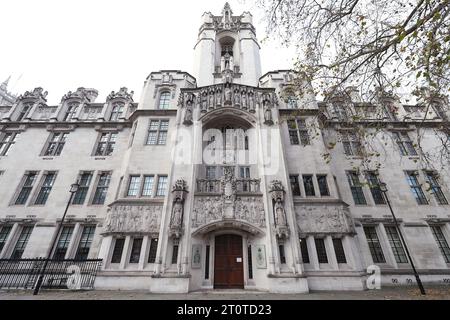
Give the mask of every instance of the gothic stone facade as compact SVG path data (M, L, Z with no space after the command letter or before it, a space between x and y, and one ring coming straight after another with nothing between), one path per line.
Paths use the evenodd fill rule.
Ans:
M0 259L45 257L53 239L58 241L53 257L72 259L101 258L104 264L94 286L99 289L143 289L155 292L182 292L218 288L241 288L283 292L307 292L311 290L365 290L368 266L378 265L383 284L413 282L411 269L384 198L375 182L382 179L389 187L389 196L415 263L425 282L446 282L450 277L450 225L448 164L434 168L418 168L419 150L414 150L415 128L425 109L420 106L403 106L392 96L383 96L377 105L364 104L353 94L333 97L324 102L317 102L314 96L295 97L289 91L295 74L289 71L274 71L261 75L258 44L250 12L235 16L227 4L220 16L204 13L195 50L195 78L186 72L169 70L151 73L146 80L140 102L133 101L133 93L124 88L110 94L104 103L95 102L98 92L93 89L80 88L66 94L58 105L47 105L45 90L37 88L18 97L13 106L1 106L0 121ZM383 124L380 135L396 135L398 143L380 141L379 150L386 150L382 166L371 171L354 171L363 162L359 155L360 146L344 120L353 114L363 114L362 129L369 123ZM448 102L437 99L427 115L426 147L432 148L438 145L439 133L449 115L441 110ZM79 183L61 233L55 233L70 195L69 188L75 181ZM389 107L380 119L370 110L381 107ZM313 124L319 121L328 125L319 131ZM395 118L390 112L394 106L397 110ZM424 185L432 179L432 188ZM367 176L371 184L362 183Z

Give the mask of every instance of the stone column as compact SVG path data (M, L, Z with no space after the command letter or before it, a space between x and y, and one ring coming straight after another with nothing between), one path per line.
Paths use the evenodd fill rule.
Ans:
M128 253L129 253L131 249L132 241L131 236L126 236L123 249L120 265L120 269L124 269L127 267L128 263Z
M308 250L310 261L310 263L313 268L313 270L320 270L320 265L318 260L317 249L316 251L315 241L313 236L307 236L306 240L307 242Z
M334 248L333 240L331 236L329 236L329 235L325 237L325 245L327 253L328 259L328 261L333 270L339 270L339 266L337 260Z
M79 240L80 235L81 227L80 223L76 223L71 237L69 245L67 249L66 255L65 259L70 259L75 256Z

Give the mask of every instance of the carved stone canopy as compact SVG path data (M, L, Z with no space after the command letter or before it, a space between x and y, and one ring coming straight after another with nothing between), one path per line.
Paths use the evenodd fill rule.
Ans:
M43 88L39 87L38 87L31 91L26 91L22 96L21 94L18 98L18 100L30 99L39 100L46 102L47 101L46 98L48 94L48 93L46 90L44 93Z
M284 187L281 181L277 180L272 180L269 187L269 191L271 195L273 200L276 201L279 199L281 200L279 201L284 201L284 197L285 191Z
M119 92L112 91L108 96L107 99L108 102L115 99L121 99L132 102L133 100L134 91L132 91L128 92L128 89L125 87L121 87L123 88L120 88Z
M98 91L95 89L87 89L83 87L79 87L75 92L70 91L62 97L62 102L67 100L74 99L78 100L81 102L87 102L91 103L95 101L95 100L98 96Z

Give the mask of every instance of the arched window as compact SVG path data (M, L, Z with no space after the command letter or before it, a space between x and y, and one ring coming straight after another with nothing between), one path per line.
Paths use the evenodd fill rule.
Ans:
M171 96L170 92L166 91L165 91L160 94L158 109L168 109L170 104Z
M124 111L124 107L125 107L123 103L117 103L113 105L113 108L110 117L110 121L118 121L121 116L123 115Z

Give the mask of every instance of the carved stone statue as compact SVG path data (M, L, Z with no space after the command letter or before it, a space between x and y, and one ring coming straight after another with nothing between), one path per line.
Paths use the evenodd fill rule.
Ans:
M275 206L275 211L276 225L279 226L286 226L286 218L283 204L280 198L279 197L276 201Z
M202 103L201 110L202 112L206 112L207 110L208 98L207 93L208 92L204 91L202 93Z
M210 90L209 95L209 109L214 109L214 91L212 90Z
M183 206L182 199L178 198L175 201L174 205L173 203L173 209L171 223L171 227L180 227L182 223L183 211Z
M229 68L230 70L234 70L234 63L233 56L230 56L229 61Z
M225 69L225 58L223 55L221 58L221 71L224 71Z
M217 87L216 92L216 104L217 106L221 106L222 104L222 91L220 87Z
M255 105L254 94L251 90L251 92L249 92L248 97L248 103L249 111L251 112L255 112Z
M271 125L272 123L273 125L272 112L270 106L266 106L264 110L264 114L265 124Z
M241 105L243 109L247 109L247 97L246 92L244 89L241 94Z
M184 124L188 125L192 124L192 118L193 120L192 113L192 106L191 106L188 101L188 105L186 107L184 119Z
M225 86L225 104L231 104L232 96L231 86L228 82Z
M235 89L234 94L234 105L235 105L239 106L240 104L240 97L241 99L239 89Z

